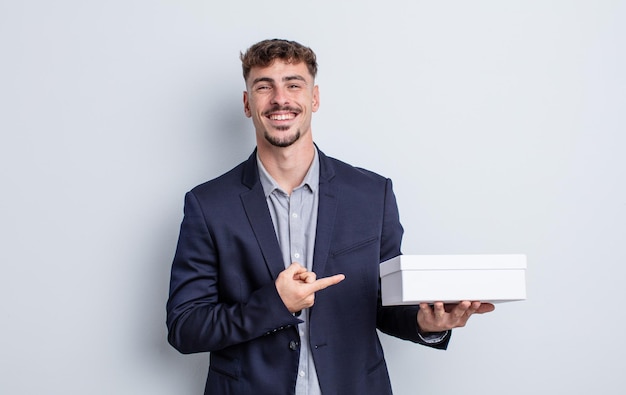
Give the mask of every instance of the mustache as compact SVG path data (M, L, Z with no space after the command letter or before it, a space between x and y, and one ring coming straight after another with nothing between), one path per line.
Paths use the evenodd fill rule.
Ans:
M271 108L263 113L264 116L268 116L272 113L277 112L290 112L298 114L302 111L298 108L291 107L289 106L284 106L276 105Z

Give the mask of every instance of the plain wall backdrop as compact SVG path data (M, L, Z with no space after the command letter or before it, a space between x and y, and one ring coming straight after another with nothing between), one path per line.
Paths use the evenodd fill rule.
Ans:
M253 129L242 108L243 83L238 54L256 41L276 37L294 39L312 47L318 53L321 106L313 121L314 139L327 154L392 177L405 230L404 253L525 253L528 257L528 301L497 305L496 313L474 317L466 328L456 330L448 352L437 351L382 336L396 394L623 394L624 316L623 310L626 251L626 5L624 1L294 1L86 1L0 0L0 235L2 267L0 278L0 394L117 394L188 395L202 393L209 355L180 355L166 343L165 313L170 267L182 218L183 194L197 184L221 174L247 157L254 147Z

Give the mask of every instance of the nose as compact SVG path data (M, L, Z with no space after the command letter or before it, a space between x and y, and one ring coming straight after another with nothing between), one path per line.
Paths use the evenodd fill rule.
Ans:
M273 94L271 98L271 103L273 104L282 105L280 106L285 105L289 103L288 95L285 89L280 87L276 87L272 90Z

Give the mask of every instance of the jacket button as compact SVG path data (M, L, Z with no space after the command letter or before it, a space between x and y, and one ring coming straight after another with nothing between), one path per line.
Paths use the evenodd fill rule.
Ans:
M297 341L293 340L289 342L289 348L294 351L298 349L299 343Z

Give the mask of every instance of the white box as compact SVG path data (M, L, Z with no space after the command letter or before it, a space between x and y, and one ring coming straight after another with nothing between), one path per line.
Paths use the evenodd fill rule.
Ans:
M493 303L526 299L526 283L525 279L526 263L526 255L516 254L514 255L401 255L381 263L380 270L382 293L382 302L384 306L395 305L412 305L424 302L431 303L437 301L453 303L465 300L488 302Z

